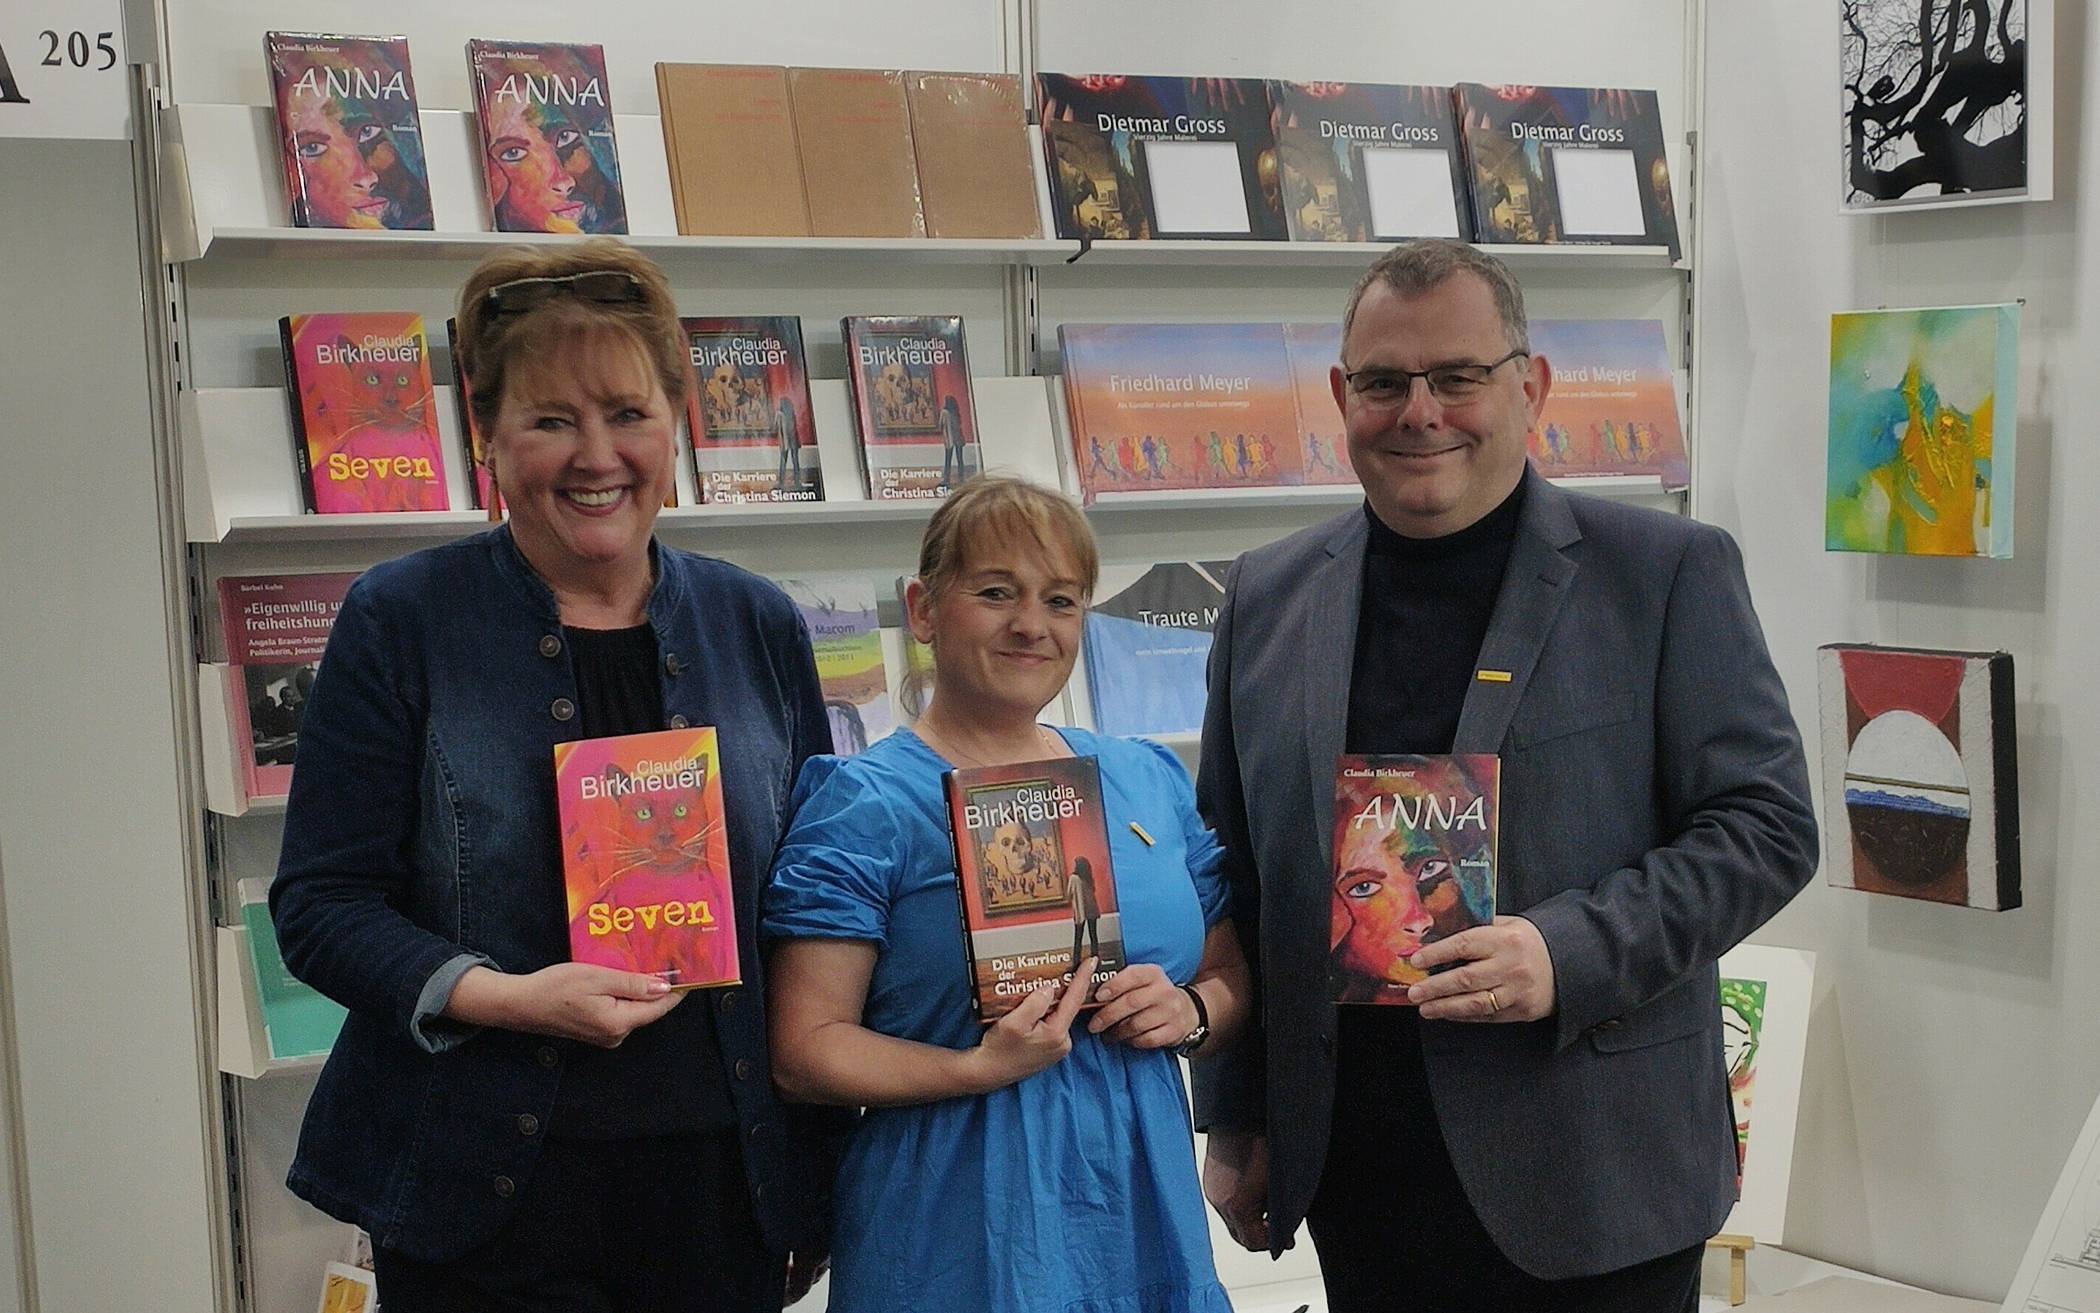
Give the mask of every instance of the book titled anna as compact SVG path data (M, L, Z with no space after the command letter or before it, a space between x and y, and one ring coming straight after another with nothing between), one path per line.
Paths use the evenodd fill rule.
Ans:
M1407 960L1426 944L1494 920L1499 806L1499 757L1484 754L1451 755L1344 755L1337 764L1329 971L1332 996L1336 1002L1406 1005L1408 987L1427 977Z
M291 387L295 453L307 511L326 513L446 510L449 502L424 324L419 314L345 313L293 315L280 320L281 341Z
M627 219L603 49L595 44L504 42L475 39L468 43L488 202L495 230L504 232L625 234Z
M680 989L736 984L740 978L717 735L711 726L558 743L554 759L572 960L655 976Z
M1086 955L1098 958L1087 996L1124 965L1123 941L1097 759L1078 757L949 770L944 777L956 863L958 893L972 998L980 1020L991 1023L1016 1007L1043 982L1066 981Z
M298 227L432 230L433 212L415 88L405 37L377 37L268 32L264 41L271 74L291 221Z

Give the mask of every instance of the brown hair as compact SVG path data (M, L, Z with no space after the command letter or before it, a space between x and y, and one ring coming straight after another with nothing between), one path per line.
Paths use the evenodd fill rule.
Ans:
M515 248L492 254L472 272L461 291L457 314L459 366L470 383L472 417L484 432L490 431L508 393L514 371L550 364L607 338L631 345L655 376L674 409L686 400L690 370L688 351L668 282L659 267L634 248L610 238L598 238L554 248ZM595 272L623 273L635 278L640 298L631 302L605 303L573 295L556 295L520 313L496 314L489 290L522 278L560 278Z
M965 568L972 547L1029 540L1049 561L1067 554L1088 596L1098 582L1099 554L1090 528L1078 506L1063 495L1019 478L982 474L959 485L934 512L922 539L917 577L931 596L938 598Z
M1350 293L1343 320L1344 345L1362 297L1375 284L1381 283L1403 298L1411 298L1433 290L1461 272L1471 272L1487 286L1494 299L1510 350L1529 351L1528 324L1521 287L1505 262L1468 244L1442 239L1419 239L1392 247L1376 259Z

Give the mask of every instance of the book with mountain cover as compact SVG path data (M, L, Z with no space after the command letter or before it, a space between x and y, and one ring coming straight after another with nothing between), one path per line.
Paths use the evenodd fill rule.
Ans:
M1015 1008L1038 985L1067 980L1088 955L1098 959L1092 979L1085 986L1088 996L1124 965L1123 938L1097 759L1091 757L1066 758L952 769L944 777L956 867L959 907L972 996L980 1021L991 1022Z
M1432 755L1342 755L1336 769L1329 963L1330 995L1339 1003L1408 1005L1407 990L1428 975L1408 960L1425 945L1494 920L1498 868L1500 758L1482 754Z
M1084 650L1097 730L1116 735L1174 735L1199 733L1205 707L1205 675L1214 624L1224 600L1224 581L1231 561L1159 563L1147 566L1104 566L1085 620Z

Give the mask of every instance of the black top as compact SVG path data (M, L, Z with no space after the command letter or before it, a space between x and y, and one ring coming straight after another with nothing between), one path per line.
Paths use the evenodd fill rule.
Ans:
M575 1138L608 1139L689 1133L733 1127L737 1120L723 1071L713 1017L714 999L697 990L660 1019L633 1032L614 1050L575 1043L557 1094L550 1134ZM579 738L597 738L665 729L657 637L647 623L620 630L594 630L563 626L577 686Z
M1525 488L1523 480L1502 504L1471 526L1439 538L1408 538L1387 527L1365 503L1370 530L1350 687L1345 749L1348 753L1439 754L1451 752L1462 709L1516 536ZM1386 1141L1387 1160L1411 1165L1392 1177L1404 1200L1402 1215L1467 1207L1436 1120L1423 1061L1418 1012L1411 1006L1343 1005L1339 1007L1335 1107L1329 1171L1370 1138Z

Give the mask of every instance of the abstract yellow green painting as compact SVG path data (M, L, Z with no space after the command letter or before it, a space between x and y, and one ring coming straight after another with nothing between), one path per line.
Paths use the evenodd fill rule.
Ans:
M1831 331L1826 549L1916 555L2009 558L2013 555L2013 499L2017 403L2018 305L2009 304L1833 314Z

